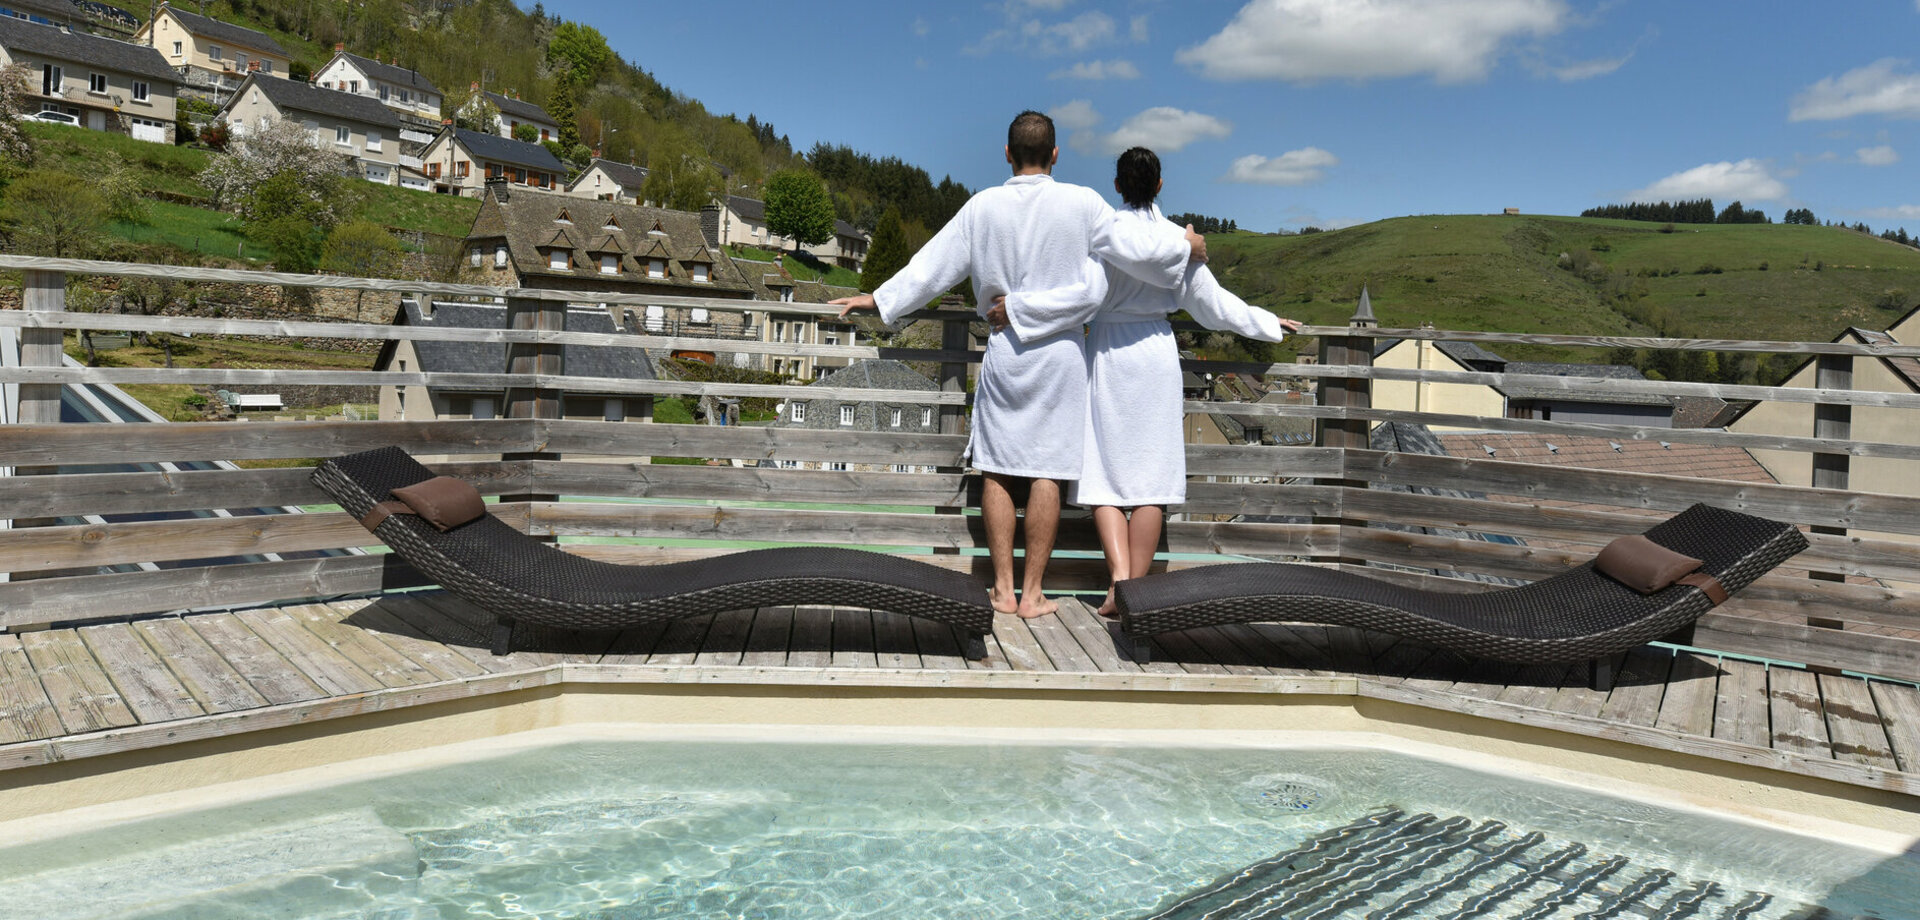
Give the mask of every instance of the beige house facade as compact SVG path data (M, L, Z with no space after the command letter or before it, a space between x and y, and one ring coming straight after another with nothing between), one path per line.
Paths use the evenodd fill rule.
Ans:
M136 33L135 42L153 48L189 85L231 92L253 72L287 78L292 55L265 33L169 6L163 1L154 11L150 21Z
M830 300L860 293L855 289L796 279L775 263L735 257L732 261L753 288L755 300L770 304L766 309L750 315L750 322L758 331L758 339L764 343L799 345L846 345L871 344L860 336L857 327L833 316L797 309L798 305L824 307ZM849 366L853 360L845 357L767 354L759 362L749 358L750 365L773 373L789 375L801 380L812 380ZM796 308L772 306L780 303L795 304Z
M291 121L303 124L323 149L331 150L353 161L356 172L368 181L379 184L396 185L400 183L400 124L393 114L373 99L314 87L309 84L256 74L243 83L217 117L239 137L264 122Z
M646 168L595 158L588 169L581 173L567 188L567 194L577 197L628 204L645 204L640 195L649 172Z
M492 134L461 129L448 124L421 153L422 169L435 192L479 198L490 180L499 180L516 187L556 193L563 189L566 168L544 145L524 143Z
M417 71L346 52L344 46L336 45L335 55L313 75L313 84L323 88L368 98L387 108L411 127L425 127L430 134L438 125L441 117L442 93L434 84Z
M0 17L0 66L19 63L30 71L30 102L37 111L56 111L71 116L80 126L93 130L127 134L139 140L171 144L177 113L177 76L154 49L13 17Z
M1374 408L1502 418L1506 415L1507 399L1499 390L1489 385L1376 379L1372 383L1372 404ZM1498 358L1468 343L1436 342L1419 339L1394 340L1373 356L1373 366L1383 368L1456 372L1486 371L1487 358L1499 362ZM1434 430L1459 430L1436 426Z

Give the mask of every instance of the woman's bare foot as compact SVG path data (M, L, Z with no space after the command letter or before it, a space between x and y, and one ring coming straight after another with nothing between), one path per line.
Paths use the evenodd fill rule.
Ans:
M1022 618L1030 619L1042 617L1055 613L1058 607L1057 603L1037 593L1029 593L1022 596L1017 613Z
M1114 590L1110 588L1103 602L1095 611L1100 617L1110 619L1118 619L1119 615L1116 604Z
M990 589L990 604L995 612L1001 614L1014 614L1018 612L1019 605L1011 589L1004 592L998 589Z

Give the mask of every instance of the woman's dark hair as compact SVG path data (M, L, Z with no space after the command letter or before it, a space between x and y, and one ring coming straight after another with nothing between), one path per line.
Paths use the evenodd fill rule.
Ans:
M1152 204L1158 193L1161 181L1159 160L1154 152L1144 147L1132 147L1119 156L1116 166L1116 188L1127 205L1136 208L1145 208Z

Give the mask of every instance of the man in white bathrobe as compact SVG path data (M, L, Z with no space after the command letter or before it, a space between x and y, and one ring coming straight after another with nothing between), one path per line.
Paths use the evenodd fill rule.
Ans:
M892 325L971 275L975 302L984 310L1001 294L1066 286L1081 279L1089 256L1097 257L1157 287L1171 288L1181 282L1188 261L1205 259L1205 240L1194 233L1115 221L1112 208L1092 189L1054 181L1050 174L1058 155L1052 120L1041 113L1023 111L1009 127L1006 156L1014 174L1004 185L979 192L891 279L872 294L836 300L844 316L854 309L875 309ZM978 374L969 448L972 465L986 474L982 504L994 574L991 598L994 610L1030 618L1052 613L1057 605L1044 597L1041 586L1057 530L1061 499L1060 482L1080 477L1086 396L1083 339L1078 332L1027 339L1018 324L992 335ZM1026 562L1020 595L1015 600L1012 554L1016 515L1011 486L1017 479L1031 480L1026 517Z

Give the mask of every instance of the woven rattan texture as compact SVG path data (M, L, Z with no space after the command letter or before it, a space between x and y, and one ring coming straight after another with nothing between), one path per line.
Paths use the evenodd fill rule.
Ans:
M1702 591L1679 584L1646 596L1595 572L1590 563L1524 586L1468 594L1426 591L1392 584L1343 571L1293 564L1250 563L1201 567L1120 582L1116 597L1125 633L1136 638L1190 628L1240 622L1308 622L1352 626L1395 634L1476 656L1525 663L1554 663L1587 660L1627 650L1689 624L1712 606ZM1646 532L1648 537L1666 547L1703 560L1702 571L1716 575L1731 595L1808 545L1793 526L1705 505L1697 505Z
M378 525L375 533L410 564L443 587L501 618L574 629L624 628L656 621L762 606L825 604L898 612L956 626L977 637L992 631L992 615L983 585L964 574L891 555L829 547L763 549L663 565L620 565L584 558L531 538L490 515L444 534L412 515L393 515ZM313 473L314 481L357 517L392 491L435 475L399 448L383 448L324 461Z

